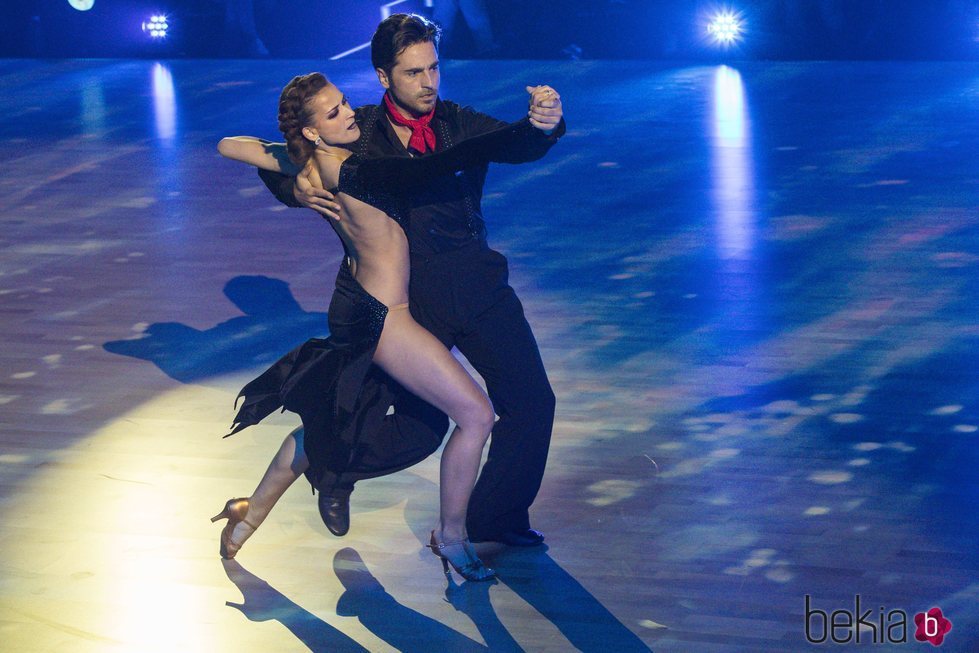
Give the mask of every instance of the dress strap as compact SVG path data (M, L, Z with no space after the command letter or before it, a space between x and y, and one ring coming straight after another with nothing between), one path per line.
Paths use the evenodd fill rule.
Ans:
M388 310L391 311L406 309L409 307L409 303L401 303L403 304L399 304L392 306L388 307Z

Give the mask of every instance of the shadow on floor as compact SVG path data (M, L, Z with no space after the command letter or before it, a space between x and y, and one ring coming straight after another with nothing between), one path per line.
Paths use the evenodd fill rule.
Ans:
M226 605L237 609L251 621L259 622L271 620L277 620L313 652L352 652L365 653L369 651L348 636L290 600L263 580L246 570L237 561L225 559L222 563L229 579L236 585L243 596L243 602L238 604L227 601Z
M151 324L139 338L110 341L102 346L108 352L149 361L170 377L182 383L200 382L208 378L270 364L296 345L312 337L323 337L328 330L326 313L306 312L299 305L285 282L263 276L236 276L224 286L224 293L244 314L202 331L178 322L163 322Z

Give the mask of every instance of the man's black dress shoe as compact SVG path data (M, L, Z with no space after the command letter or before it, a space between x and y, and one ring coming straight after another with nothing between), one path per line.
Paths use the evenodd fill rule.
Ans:
M319 512L324 523L330 532L337 536L343 536L349 531L350 521L349 501L352 488L336 488L327 492L319 491L318 502Z
M545 539L542 533L534 529L529 528L524 530L506 532L498 535L481 540L471 540L474 542L498 542L508 546L521 547L530 547L542 545Z

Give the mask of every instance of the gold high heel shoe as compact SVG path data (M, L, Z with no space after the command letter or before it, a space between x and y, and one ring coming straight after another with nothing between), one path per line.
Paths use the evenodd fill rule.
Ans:
M245 541L235 542L232 538L233 531L239 523L243 523L252 529L252 534L258 527L245 519L248 511L249 503L248 498L235 498L227 501L222 511L210 519L212 523L225 518L229 521L222 531L220 542L220 556L225 559L233 559ZM250 532L245 539L251 535Z
M441 561L445 575L449 575L449 565L460 575L468 581L480 582L490 580L495 577L495 571L485 566L475 553L468 538L449 542L438 542L433 529L431 533L430 544L426 545ZM460 544L465 561L452 559L445 554L445 548Z

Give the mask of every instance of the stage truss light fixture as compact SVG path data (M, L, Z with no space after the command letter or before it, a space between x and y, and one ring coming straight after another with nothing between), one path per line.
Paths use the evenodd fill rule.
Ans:
M166 37L170 26L167 17L162 14L155 14L142 23L142 31L154 39L162 39Z
M723 46L730 46L736 44L744 39L745 27L744 21L740 13L734 11L728 10L715 13L709 20L707 26L707 33L716 45Z

